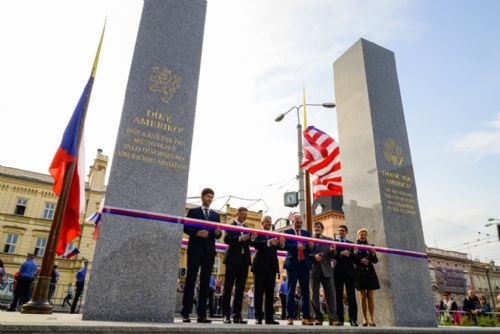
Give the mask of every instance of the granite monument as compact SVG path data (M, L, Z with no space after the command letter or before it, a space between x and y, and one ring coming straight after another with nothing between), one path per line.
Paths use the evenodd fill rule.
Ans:
M420 216L414 175L398 80L394 53L367 40L361 38L334 63L335 89L337 108L340 152L342 161L345 217L352 241L356 239L356 231L363 226L369 230L368 241L376 245L419 252L426 252ZM382 255L376 267L382 289L376 292L376 325L422 327L436 327L436 320L427 259L395 255Z
M123 109L106 196L106 206L183 216L186 198L190 157L200 66L206 7L206 0L145 0L129 77ZM84 308L83 320L94 320L140 322L173 322L182 234L182 225L105 214L103 217Z

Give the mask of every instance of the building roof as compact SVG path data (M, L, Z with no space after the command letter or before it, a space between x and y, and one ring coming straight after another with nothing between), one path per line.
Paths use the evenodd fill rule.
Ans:
M54 182L51 176L47 174L44 174L15 168L3 166L0 165L0 176L6 176L25 180L30 181L38 182L48 184L53 184Z

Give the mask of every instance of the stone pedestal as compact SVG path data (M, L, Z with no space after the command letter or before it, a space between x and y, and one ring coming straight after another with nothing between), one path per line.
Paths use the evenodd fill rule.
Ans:
M420 217L414 176L394 56L393 52L361 38L334 63L334 67L340 151L342 162L345 219L349 230L348 238L355 241L357 229L365 227L369 230L368 241L376 245L421 252L426 251ZM382 288L375 293L377 325L431 327L436 325L436 320L427 260L403 256L379 254L380 262L375 266Z
M135 48L105 202L107 206L141 210L183 216L187 191L189 166L206 8L206 0L146 0L144 6ZM174 318L176 291L183 226L118 216L104 215L96 248L83 315L83 320L103 320L137 322L172 322Z

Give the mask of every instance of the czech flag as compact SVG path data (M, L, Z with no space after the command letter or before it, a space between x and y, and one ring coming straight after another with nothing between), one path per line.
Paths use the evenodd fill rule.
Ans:
M49 171L55 182L52 190L60 197L65 174L67 173L70 162L76 161L76 165L72 180L68 180L71 184L67 201L63 216L62 226L56 251L57 255L62 255L68 244L78 236L80 235L80 213L83 213L85 209L85 180L84 182L85 170L83 135L82 142L78 148L78 139L80 131L83 131L82 118L89 94L92 79L92 76L87 83L63 136L61 144L56 153L50 166Z
M69 252L65 252L63 256L63 258L69 259L75 256L80 253L78 249L79 248L74 248L73 250Z

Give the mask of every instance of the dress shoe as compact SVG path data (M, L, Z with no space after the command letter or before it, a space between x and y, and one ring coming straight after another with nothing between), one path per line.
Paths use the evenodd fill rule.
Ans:
M369 323L369 326L375 327L377 325L374 323Z
M256 319L255 324L261 325L262 323L262 319Z
M314 325L318 325L319 326L323 325L323 321L321 320L316 319L315 321L314 319Z
M368 326L368 323L365 322L361 325L364 327Z
M350 325L354 327L357 327L358 325L356 321L350 321Z
M293 318L292 320L291 318L287 320L287 325L293 325L294 323L293 322Z
M312 321L309 319L303 319L302 321L302 325L308 325L306 326L310 325L313 325L314 323L314 321Z
M247 324L247 321L242 319L243 318L233 318L233 323L236 324Z
M279 325L279 322L272 319L268 320L267 321L266 319L265 324L270 325Z
M332 326L340 326L340 322L337 320L329 320L329 325Z
M197 322L198 323L210 323L213 322L205 317L198 317Z
M188 317L183 317L182 322L185 323L190 323L191 321L192 320Z
M230 318L228 317L224 317L223 323L226 324L231 324L232 322Z

